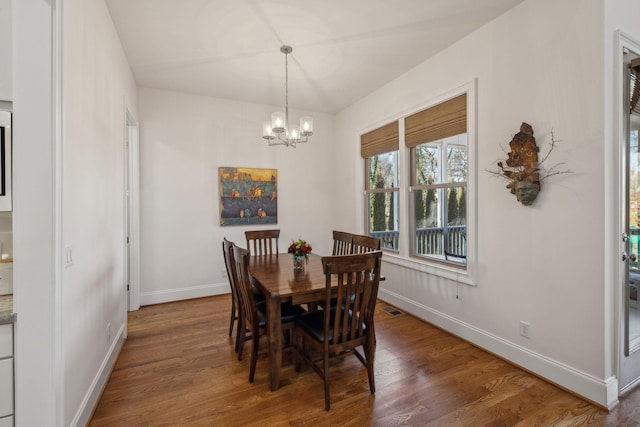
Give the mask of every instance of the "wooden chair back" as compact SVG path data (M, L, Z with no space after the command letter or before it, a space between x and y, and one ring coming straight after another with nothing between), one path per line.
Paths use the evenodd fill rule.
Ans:
M358 254L370 252L377 251L381 249L381 243L380 239L375 237L364 235L355 235L355 233L352 237L352 243L351 254Z
M234 272L232 249L234 243L224 238L222 243L222 247L224 258L225 266L230 284L233 302L238 302L237 297L237 284L233 272Z
M346 255L351 253L352 239L352 234L347 232L337 231L333 230L333 244L332 255Z
M224 238L222 244L223 255L232 297L232 303L230 319L229 336L233 335L232 334L235 321L241 317L241 309L238 297L237 282L235 276L232 255L231 251L234 243ZM239 342L241 333L240 328L240 323L239 321L235 342L235 350L238 351Z
M336 353L362 345L366 337L367 331L373 331L374 314L378 291L382 251L344 256L322 257L323 270L326 277L326 287L325 304L329 306L334 292L338 301L342 301L342 306L334 310L325 310L323 331L323 337L331 337L324 341L324 346L332 353ZM333 327L333 325L342 325L342 327ZM333 284L337 282L337 289Z
M245 234L247 246L247 249L251 255L256 255L277 254L279 251L278 243L280 232L279 228L272 230L260 230L246 231Z
M237 281L239 300L242 307L241 311L244 315L247 322L247 326L254 333L258 332L252 329L259 324L259 320L257 312L257 308L251 285L249 271L248 272L249 251L237 246L233 243L232 252L232 256L234 269L233 273Z

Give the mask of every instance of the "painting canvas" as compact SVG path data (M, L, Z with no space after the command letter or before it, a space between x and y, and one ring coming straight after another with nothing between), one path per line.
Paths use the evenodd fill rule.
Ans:
M277 224L277 169L234 167L219 167L220 218L220 226L244 225Z

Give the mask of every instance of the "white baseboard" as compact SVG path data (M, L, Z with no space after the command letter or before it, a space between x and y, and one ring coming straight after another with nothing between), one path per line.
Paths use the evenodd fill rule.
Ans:
M378 295L380 299L405 311L500 357L533 373L594 403L610 409L616 406L618 402L617 385L617 378L611 378L605 381L567 365L542 355L450 316L390 291L380 288Z
M108 381L124 343L126 338L126 324L123 324L120 329L100 367L98 372L92 383L88 392L85 396L82 403L71 424L73 426L87 426L91 418L94 410Z
M230 293L229 283L224 283L203 285L150 292L141 292L140 297L140 306L176 301Z

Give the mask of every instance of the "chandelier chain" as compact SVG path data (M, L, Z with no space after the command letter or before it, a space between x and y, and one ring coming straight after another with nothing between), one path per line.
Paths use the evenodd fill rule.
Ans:
M288 128L290 122L289 121L288 97L288 55L290 51L290 50L285 49L285 122L286 120L285 126Z

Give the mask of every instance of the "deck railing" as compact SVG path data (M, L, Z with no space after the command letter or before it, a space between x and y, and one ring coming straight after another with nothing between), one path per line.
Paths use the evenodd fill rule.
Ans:
M441 227L417 228L415 235L415 245L416 253L426 255L444 255L443 243L445 230ZM466 226L451 226L447 227L448 239L447 252L456 254L466 256ZM398 249L398 245L399 231L377 231L370 234L381 239L381 243L382 248L393 249Z

